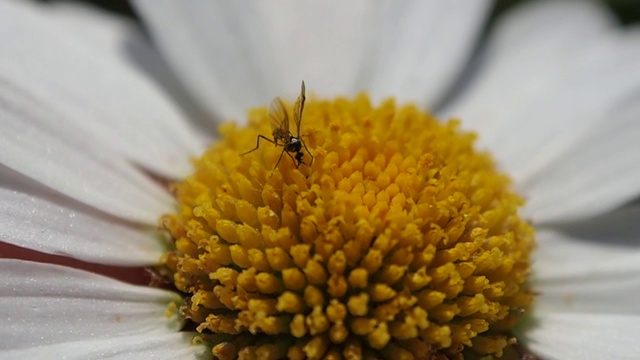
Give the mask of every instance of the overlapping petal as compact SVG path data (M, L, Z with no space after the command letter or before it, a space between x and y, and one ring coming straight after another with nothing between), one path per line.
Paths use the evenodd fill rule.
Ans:
M140 227L123 221L77 203L33 183L28 186L24 178L19 186L8 186L5 178L0 185L0 240L11 244L50 254L66 256L88 262L111 265L126 266L150 266L158 263L166 248L153 228Z
M67 360L114 359L140 360L157 359L175 360L174 359L188 360L207 359L208 349L203 345L193 344L194 333L180 332L182 333L154 334L145 333L126 336L108 337L100 339L66 342L32 348L8 351L1 353L6 360L40 359L44 357L57 358L63 358Z
M638 164L640 148L640 103L636 98L640 96L640 78L637 93L619 104L612 104L606 120L594 126L570 148L530 178L517 184L528 196L527 214L539 224L581 219L609 212L634 199L640 194L640 168Z
M55 114L54 119L36 119L30 116L31 107L22 108L30 122L46 121L60 137L82 137L90 139L91 147L86 147L85 152L109 152L123 155L152 171L164 176L177 177L185 175L190 169L187 159L203 150L203 137L196 135L183 114L149 74L133 57L151 47L133 25L119 19L93 14L93 21L69 21L69 17L51 16L46 7L33 5L25 1L7 1L0 3L0 41L3 45L3 55L0 59L0 80L2 107L23 105L14 103L15 99L6 99L17 93L35 103L37 108Z
M72 138L54 135L46 124L45 118L53 121L58 117L54 113L16 92L6 91L0 86L0 92L3 96L0 100L0 117L2 121L2 130L0 134L0 166L0 175L4 178L11 176L10 169L80 202L123 219L150 224L156 224L158 215L171 209L172 200L168 193L132 165L116 154L107 152L101 153L85 150L86 142L74 142Z
M275 95L294 96L301 79L312 85L319 96L353 95L356 91L368 90L376 98L393 95L404 101L416 101L433 105L445 92L465 63L490 5L489 1L381 1L377 2L365 1L295 1L265 2L241 1L227 2L193 1L186 3L141 0L135 2L159 46L197 99L224 120L233 119L243 122L246 109L263 104Z
M587 313L546 313L542 312L535 317L533 325L520 336L521 341L535 354L545 359L608 359L635 360L640 352L640 346L637 340L637 335L640 331L640 315L607 315Z
M536 254L535 270L533 276L533 285L540 296L536 303L539 312L556 311L580 313L618 314L640 314L640 303L636 300L640 293L640 225L638 221L640 217L640 207L636 205L623 208L588 221L574 223L547 229L540 229L537 233L539 248Z
M640 331L640 306L637 300L640 293L640 230L640 206L634 205L585 221L564 224L537 231L538 246L532 284L538 294L532 316L518 331L519 339L535 353L548 359L589 359L602 358L635 359L639 349L635 337Z
M168 319L165 315L169 303L181 301L177 294L157 289L130 285L102 276L61 266L17 260L0 259L0 276L3 280L0 284L0 317L3 321L3 325L0 329L0 354L5 351L25 349L76 341L105 339L111 337L142 334L159 335L171 333L180 329L182 321L174 317Z
M640 71L637 64L640 60L640 32L632 29L623 30L615 26L612 17L594 2L568 1L536 1L507 16L496 27L480 61L476 77L443 112L447 115L460 116L468 126L481 133L480 142L491 150L517 182L528 182L533 177L543 183L546 167L566 152L583 144L578 143L596 126L608 124L617 114L618 107L631 98L637 97L640 83Z

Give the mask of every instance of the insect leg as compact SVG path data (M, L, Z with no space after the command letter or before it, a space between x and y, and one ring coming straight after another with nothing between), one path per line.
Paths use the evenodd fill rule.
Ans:
M241 154L240 155L242 156L252 152L258 149L259 147L260 142L259 142L261 138L275 145L277 145L277 142L262 135L258 135L257 138L257 140L256 147L251 150L248 151Z
M286 151L286 150L284 147L277 162L275 166L274 165L274 170L276 169L283 156L283 155ZM287 153L288 155L288 152Z
M311 153L307 147L305 142L301 139L301 142L304 147L306 151L309 155L311 157L311 161L309 165L309 166L313 164L314 160L314 156Z
M297 170L299 168L301 164L305 164L306 165L303 160L302 161L298 154L301 154L301 152L297 152L295 157L289 153L287 153L292 160L296 167Z

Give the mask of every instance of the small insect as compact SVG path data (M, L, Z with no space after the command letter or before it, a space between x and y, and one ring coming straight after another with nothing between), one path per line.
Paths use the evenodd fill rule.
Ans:
M283 149L277 162L273 169L277 167L282 158L285 153L293 160L297 168L303 164L309 166L315 160L300 135L300 129L305 100L305 84L302 80L301 88L301 92L294 105L294 111L293 116L296 127L296 136L292 135L289 129L289 117L286 109L281 99L277 97L272 101L268 113L272 130L273 140L263 135L257 135L257 143L255 148L251 150L241 154L241 156L252 152L258 149L260 144L260 139L263 139L277 146L282 146ZM304 154L302 151L302 146L312 159L309 165L304 162Z

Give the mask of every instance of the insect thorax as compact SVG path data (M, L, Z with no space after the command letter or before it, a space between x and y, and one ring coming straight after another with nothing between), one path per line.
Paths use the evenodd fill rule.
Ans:
M300 152L302 147L301 141L296 137L292 136L290 136L289 141L285 146L286 151L291 152Z

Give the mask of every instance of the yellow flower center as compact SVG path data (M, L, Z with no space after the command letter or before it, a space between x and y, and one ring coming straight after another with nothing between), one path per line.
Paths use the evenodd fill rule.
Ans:
M257 134L270 138L272 131L266 107L251 111L247 128L229 124L220 127L221 140L195 162L195 173L173 187L179 203L179 212L162 217L162 224L175 239L175 248L165 258L177 288L184 293L188 304L182 309L219 359L247 358L336 359L386 358L391 359L457 358L480 355L500 356L506 346L515 342L509 331L532 302L533 294L524 286L530 269L530 254L534 244L533 228L516 213L523 202L511 189L508 177L497 172L490 155L473 150L474 134L461 132L457 121L441 122L411 105L398 108L392 99L375 108L364 94L352 100L341 98L331 101L309 100L303 112L301 134L314 159L304 152L304 162L296 169L297 162L285 154L274 170L284 148L263 141L257 150L243 156L239 155L255 147Z

